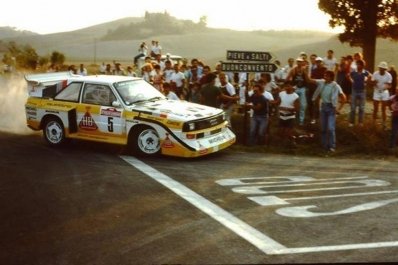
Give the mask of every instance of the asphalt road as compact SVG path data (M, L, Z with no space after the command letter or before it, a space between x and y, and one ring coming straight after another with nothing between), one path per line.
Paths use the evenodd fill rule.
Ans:
M191 160L162 157L139 159L123 155L121 147L77 141L62 149L49 148L39 134L23 135L0 133L1 158L0 165L0 264L157 264L161 263L206 264L236 264L355 263L398 262L398 165L395 160L371 160L300 157L233 152L228 150L207 157Z

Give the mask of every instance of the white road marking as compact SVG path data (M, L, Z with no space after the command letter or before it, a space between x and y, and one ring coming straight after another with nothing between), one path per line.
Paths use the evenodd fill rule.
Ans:
M338 245L290 248L286 247L264 234L249 225L236 217L180 183L172 179L166 175L147 165L141 161L129 156L121 156L121 158L131 165L145 174L174 192L190 203L216 220L226 227L252 244L266 254L276 255L318 252L351 250L377 248L394 247L398 247L398 241L384 242L365 243Z
M265 206L280 205L284 205L291 204L287 201L308 200L319 199L338 198L347 197L366 196L377 195L398 193L398 190L393 190L389 191L370 192L354 193L347 194L327 195L313 196L301 197L285 198L281 198L274 196L257 196L249 197L247 198L255 202L260 205Z
M252 185L275 184L286 183L309 182L313 182L314 185L317 182L334 181L349 180L368 179L368 176L352 177L330 178L315 179L317 178L306 176L276 176L270 177L243 177L239 178L225 179L217 180L216 183L223 186L237 186ZM280 181L269 181L275 179Z
M321 246L313 247L291 248L287 248L283 250L282 250L277 254L292 254L305 253L318 252L335 251L352 250L378 248L394 247L398 247L398 241L392 241L390 242L381 242L369 243L349 244L343 245Z
M281 208L276 210L277 214L288 217L295 217L306 218L313 217L328 216L348 214L357 212L370 210L385 206L389 204L398 202L398 198L395 199L375 201L361 204L342 210L333 212L312 212L308 210L311 209L317 208L317 206L313 205L290 207Z
M313 191L339 190L346 189L350 189L370 187L374 187L389 186L390 184L389 182L381 180L369 179L371 180L363 180L334 182L314 183L302 183L294 184L274 185L252 186L245 186L232 188L233 192L250 195L261 194L268 194L289 193L293 193ZM289 190L272 190L266 191L261 189L267 188L280 187L282 186L285 187L296 187L307 186L324 185L341 184L345 183L358 183L362 185L353 186L341 187L321 188L301 189Z
M153 168L147 165L141 161L129 156L121 156L122 159L156 181L169 189L223 225L252 244L266 254L277 254L287 248L249 225L223 209L191 190L185 186Z

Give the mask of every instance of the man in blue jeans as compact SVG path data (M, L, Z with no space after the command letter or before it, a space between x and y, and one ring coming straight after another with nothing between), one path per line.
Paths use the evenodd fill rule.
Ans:
M344 102L346 98L341 88L334 80L335 75L333 71L326 71L324 76L324 80L314 80L317 84L317 88L311 100L315 101L319 96L321 99L321 109L320 113L321 121L321 133L322 145L326 150L330 152L334 152L336 148L336 135L335 131L336 123L336 109L338 102L339 96L340 94Z
M357 70L350 73L348 77L352 84L351 108L349 120L349 127L353 127L355 123L356 109L359 108L358 119L359 126L363 126L364 114L366 99L366 91L365 89L367 80L371 80L371 75L368 71L364 69L365 63L363 60L356 60Z
M307 105L307 87L310 80L307 67L308 67L307 63L302 57L298 57L296 60L297 65L291 69L286 79L287 81L292 81L295 87L295 93L299 95L300 104L299 119L299 125L302 126L304 125L305 116Z
M264 144L265 136L266 129L268 124L269 102L267 98L263 95L264 91L264 87L258 83L253 86L253 90L254 94L249 98L248 102L249 102L247 106L253 109L253 115L250 124L249 145L253 145L256 143L260 144Z

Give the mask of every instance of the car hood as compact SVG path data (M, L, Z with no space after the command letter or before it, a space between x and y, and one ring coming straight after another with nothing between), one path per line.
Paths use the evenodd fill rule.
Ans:
M135 105L131 107L131 111L144 113L159 117L166 118L172 120L183 121L187 121L201 119L217 115L223 112L221 109L215 108L193 103L188 102L184 101L168 100L157 100L159 101L147 102L143 102Z

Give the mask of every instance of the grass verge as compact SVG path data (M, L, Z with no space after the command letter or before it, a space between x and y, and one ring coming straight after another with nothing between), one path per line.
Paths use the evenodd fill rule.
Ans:
M389 119L387 122L387 129L384 129L381 124L373 124L371 115L366 113L364 125L351 127L348 126L348 114L347 112L337 116L336 123L336 152L333 153L327 152L321 147L320 128L319 121L315 124L308 124L302 127L296 126L295 130L297 135L296 146L291 145L287 140L278 136L278 119L275 115L270 118L270 124L269 133L267 137L268 141L265 145L257 146L247 146L244 141L245 135L248 137L248 133L245 134L244 118L244 114L234 114L232 118L232 126L237 138L237 143L231 149L237 151L254 152L272 154L285 154L303 156L328 156L339 157L362 158L394 158L398 157L398 151L388 148L391 132ZM249 128L249 118L246 126L247 132ZM308 137L309 134L313 134L313 137Z

